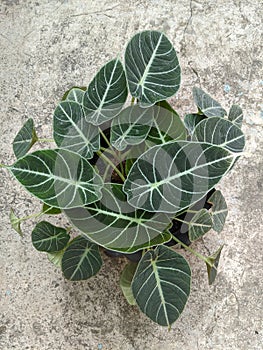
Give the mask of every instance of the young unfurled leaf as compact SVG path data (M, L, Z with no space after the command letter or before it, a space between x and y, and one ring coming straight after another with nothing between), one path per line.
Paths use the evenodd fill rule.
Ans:
M235 158L233 154L229 153L226 149L206 143L186 141L176 141L153 147L140 156L133 165L124 184L124 190L128 197L128 203L136 208L140 208L152 212L163 212L175 214L181 210L190 206L199 200L212 188L217 184L228 170Z
M206 209L202 209L196 213L193 217L189 223L189 238L192 242L196 240L201 237L211 229L213 225L212 217L210 213Z
M228 120L220 117L210 117L198 123L193 132L192 140L195 141L205 142L220 146L225 148L232 152L242 152L244 148L245 144L245 140L244 135L240 128Z
M219 117L223 117L227 114L226 112L219 103L215 100L208 94L201 89L194 86L193 91L193 96L195 103L200 111L206 116L209 117L214 117L212 116Z
M114 59L101 68L101 69L90 83L84 95L83 104L86 120L94 125L99 125L115 117L120 111L127 98L127 86L125 74L123 67L119 59Z
M172 250L164 246L159 246L153 250L150 250L145 253L139 263L132 282L132 290L135 300L142 312L155 322L161 325L170 327L171 324L176 321L184 309L190 293L191 279L191 271L188 263L183 256Z
M35 248L39 251L49 252L47 253L57 252L61 250L66 246L69 241L70 237L66 230L66 229L52 225L51 223L44 221L40 221L42 222L37 223L35 227L32 232L32 243Z
M38 139L35 129L33 119L29 118L25 123L16 136L13 142L13 150L17 159L18 159L24 156L37 141Z
M147 136L149 132L153 122L154 112L154 108L143 108L138 104L136 105L130 106L121 111L117 117L113 119L111 126L111 143L117 150L122 151L129 145L135 145L141 143Z
M56 266L56 267L61 268L62 260L65 249L62 250L57 252L48 253L47 255L48 259L48 260Z
M154 107L154 114L153 125L147 137L146 143L150 147L157 144L162 144L168 142L172 140L186 140L186 131L183 123L181 119L174 109L170 105L167 101L162 101L157 103Z
M192 135L194 130L198 123L199 123L203 120L207 118L205 115L199 114L187 114L186 116L185 114L184 121L185 126L188 130L190 135Z
M208 200L208 202L212 204L212 213L213 225L213 229L219 233L223 230L223 229L228 212L227 205L225 199L222 194L221 191L217 190L212 195Z
M9 169L17 179L27 190L47 204L51 206L63 209L77 207L97 201L101 196L100 190L103 185L102 179L95 171L88 161L76 153L61 149L54 150L45 150L37 151L18 160L16 163L9 167Z
M60 103L57 107L54 113L53 120L54 135L54 139L58 147L72 151L78 153L84 157L88 159L92 158L94 152L98 151L100 147L100 136L98 128L85 120L82 107L79 103L67 100Z
M125 67L129 88L131 95L143 103L148 105L152 105L159 101L163 100L175 94L179 88L181 76L181 72L175 49L170 41L163 33L156 31L144 31L135 35L128 44L125 53Z
M124 269L122 272L120 280L120 286L124 295L126 299L130 305L136 305L136 302L133 295L131 286L132 280L138 264L133 262L129 262L124 268Z
M229 112L228 118L229 120L240 128L241 128L243 119L243 112L240 106L238 105L232 105Z
M15 214L13 209L11 207L10 214L10 220L12 228L22 237L23 237L23 233L21 229L21 222L17 216Z
M222 250L224 245L222 245L216 252L209 257L208 258L211 264L206 263L208 276L209 281L209 285L210 285L214 282L217 275L217 270L221 253Z
M97 273L100 269L102 265L102 261L99 250L99 247L95 244L89 241L83 237L79 236L72 240L64 252L62 259L62 270L65 277L66 278L72 281L85 280L91 277Z
M42 212L48 215L54 215L59 214L61 213L61 209L60 208L52 207L44 203L42 208Z

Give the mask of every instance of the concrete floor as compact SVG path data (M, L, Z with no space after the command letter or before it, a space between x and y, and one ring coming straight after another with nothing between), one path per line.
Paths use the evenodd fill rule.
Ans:
M78 283L67 282L43 255L34 250L30 243L31 221L23 224L25 235L23 241L10 227L8 215L11 205L19 216L26 215L40 208L40 204L22 189L4 169L0 171L1 207L0 260L0 350L35 350L82 350L87 349L120 350L178 350L262 350L263 344L262 293L263 289L262 262L263 147L262 74L262 36L263 2L258 0L198 0L194 1L174 0L118 0L114 1L68 0L1 0L0 21L1 68L0 77L1 139L0 162L10 164L14 159L11 142L24 121L31 116L35 119L39 136L51 137L50 124L54 108L66 89L74 85L87 85L97 70L107 61L123 51L125 43L135 32L146 29L164 30L177 48L183 74L182 87L172 102L180 114L192 111L191 87L195 84L207 90L227 108L233 103L238 103L244 108L245 118L243 129L247 140L246 155L241 158L234 169L221 184L230 211L225 228L220 235L213 233L205 237L205 249L199 242L195 247L204 253L215 250L221 242L225 243L217 280L213 286L208 287L205 267L202 262L190 257L193 268L193 284L191 296L184 313L169 332L150 321L136 309L128 306L118 287L119 273L125 262L121 260L111 260L104 256L104 266L99 275L89 281Z

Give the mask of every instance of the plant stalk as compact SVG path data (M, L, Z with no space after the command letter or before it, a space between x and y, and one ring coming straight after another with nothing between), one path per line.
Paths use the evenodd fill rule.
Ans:
M54 139L42 138L38 138L37 141L40 142L54 142Z
M122 180L124 183L125 181L125 177L123 175L111 160L102 153L103 152L97 151L97 154L109 164L116 172Z
M202 260L210 266L211 266L212 268L213 264L212 265L208 258L197 252L182 242L176 237L172 234L171 235L173 239L174 240L187 250L193 254L197 257Z

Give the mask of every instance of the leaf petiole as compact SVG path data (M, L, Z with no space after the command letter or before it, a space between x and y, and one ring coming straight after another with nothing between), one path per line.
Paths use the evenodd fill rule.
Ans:
M187 250L193 254L197 257L202 260L211 267L213 266L213 264L210 259L204 256L188 246L182 242L176 237L172 234L171 235L174 241L176 241L178 243Z

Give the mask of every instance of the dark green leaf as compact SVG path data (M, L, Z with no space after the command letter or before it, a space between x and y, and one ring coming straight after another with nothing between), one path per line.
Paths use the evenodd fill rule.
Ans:
M160 144L165 143L172 140L186 140L186 130L182 121L178 114L176 112L166 101L162 101L157 103L154 107L154 115L153 126L150 131L146 142L150 147L156 144Z
M128 44L125 53L125 66L129 89L132 96L138 99L143 103L152 105L159 101L163 100L175 94L179 88L181 71L175 50L172 44L169 40L163 33L156 31L145 31L135 35Z
M191 271L188 263L183 256L172 250L164 246L158 246L156 249L147 251L143 256L138 266L132 282L132 291L135 299L142 312L146 314L153 321L161 325L170 327L171 324L176 321L181 314L189 297L191 284Z
M217 275L217 270L221 253L222 249L224 245L222 245L215 253L208 258L211 264L206 263L208 276L209 281L209 285L210 285L214 282Z
M238 105L232 105L229 112L228 119L236 125L241 128L243 119L243 112L240 106Z
M100 201L82 208L78 208L65 211L72 224L85 234L91 240L108 249L123 252L135 252L143 248L163 243L168 241L172 238L169 233L165 232L166 228L170 225L171 219L169 215L162 213L149 213L142 210L136 210L125 201L123 201L123 197L119 194L122 186L119 184L111 184L107 183L102 190L103 195ZM118 188L118 194L116 191Z
M199 123L203 120L207 118L207 117L201 114L186 114L184 118L184 123L190 134L190 136L193 132L198 123Z
M70 89L66 97L66 100L75 102L81 105L82 105L83 101L84 93L85 93L85 89L77 88L74 88Z
M141 143L147 136L149 132L152 125L154 113L154 108L141 108L138 104L136 105L130 106L121 111L117 117L113 119L111 126L111 143L117 150L122 151L129 145L135 145Z
M13 209L11 207L10 214L10 220L12 228L22 237L23 237L23 233L21 229L21 223L19 219L15 214Z
M206 93L201 89L194 86L193 91L193 95L195 103L200 111L206 116L209 117L214 117L212 116L219 117L223 117L227 114L226 112L218 102L214 100L211 96Z
M61 100L62 101L64 101L68 99L68 95L69 96L69 100L73 100L74 101L79 102L79 99L81 95L81 92L78 91L80 90L84 92L86 91L86 87L82 87L74 86L65 92ZM76 101L75 93L73 92L76 92L77 98L78 101Z
M126 79L122 64L119 59L114 59L101 68L88 87L84 95L83 104L86 120L94 125L99 125L106 121L115 117L120 111L127 98L127 86Z
M129 204L136 208L140 208L152 212L163 212L176 214L179 211L192 205L199 200L211 189L215 186L229 169L235 159L235 155L229 153L226 149L206 143L180 141L176 141L153 147L140 156L133 165L124 184L124 190L127 194Z
M206 209L202 209L196 213L193 217L189 223L189 237L190 241L194 241L201 237L211 229L213 225L212 217L210 213Z
M47 150L37 151L20 159L13 165L9 169L21 184L31 193L50 206L57 207L62 209L82 206L98 200L101 196L100 190L103 185L103 181L86 159L75 153L66 150L59 149L55 150Z
M42 212L49 215L54 215L59 214L61 213L61 209L53 207L50 206L44 203L42 208Z
M35 227L32 232L32 243L35 248L39 251L50 252L48 253L56 252L62 250L66 246L69 241L70 237L66 230L63 228L54 226L50 223L45 221L40 221Z
M207 118L199 123L194 130L192 140L195 141L205 142L220 146L225 148L232 152L242 152L244 148L245 144L245 140L244 135L240 128L228 120L220 117L211 117Z
M208 202L212 204L212 213L213 225L213 229L219 233L223 230L223 229L228 212L227 205L225 199L222 194L221 191L217 190L212 195L208 200Z
M66 278L72 281L85 280L91 277L97 273L100 269L102 265L102 261L99 250L99 247L95 244L89 241L85 237L78 236L72 241L66 249L63 256L62 261L62 270L65 277Z
M34 125L33 119L29 118L25 123L16 136L13 142L13 150L17 159L18 159L24 156L30 149L38 139L36 133Z
M93 158L93 152L99 151L100 145L100 137L98 127L91 124L86 121L84 116L82 107L79 103L71 101L62 101L57 107L54 113L53 120L54 135L54 139L58 147L79 153L79 154L88 159Z
M133 295L131 287L132 280L137 267L137 263L131 262L129 262L125 267L121 275L120 282L120 286L124 295L126 299L130 305L136 305L136 302Z

